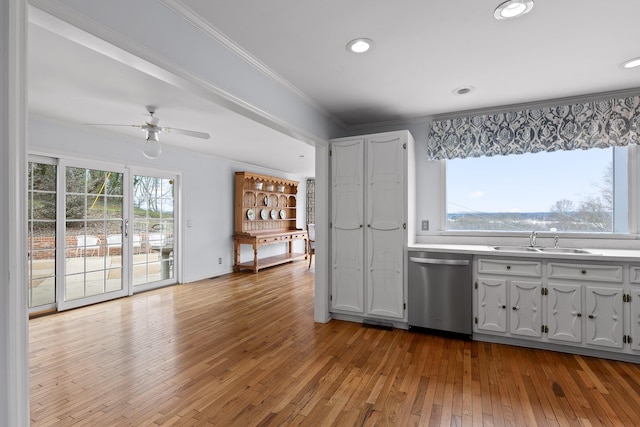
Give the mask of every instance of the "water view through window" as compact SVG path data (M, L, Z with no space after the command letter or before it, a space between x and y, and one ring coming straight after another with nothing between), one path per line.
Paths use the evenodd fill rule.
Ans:
M525 154L448 160L446 166L446 230L483 231L531 231L612 233L627 231L626 211L627 207L626 148L599 149L530 153ZM617 209L622 215L616 216Z

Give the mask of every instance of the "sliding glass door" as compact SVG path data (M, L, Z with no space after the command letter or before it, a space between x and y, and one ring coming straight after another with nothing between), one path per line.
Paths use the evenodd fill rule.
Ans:
M176 246L175 224L176 198L176 177L157 174L133 174L133 226L135 239L138 243L138 250L133 255L133 284L136 290L142 290L157 286L176 282L174 250Z
M105 164L32 156L28 170L28 271L27 280L29 311L34 312L51 309L64 310L124 296L177 282L177 231L175 226L177 207L177 175L150 170L132 171L128 168Z
M28 227L27 236L28 259L27 266L27 295L29 308L37 307L41 310L55 307L56 297L56 242L57 188L57 166L54 159L41 158L30 162L28 166L28 214L27 223Z
M64 191L62 196L64 209L57 213L65 218L60 222L63 229L61 234L64 238L64 269L62 285L58 292L58 308L62 310L128 295L127 264L122 261L127 257L128 221L125 217L128 205L124 196L126 184L127 171L68 164L64 166L63 185Z

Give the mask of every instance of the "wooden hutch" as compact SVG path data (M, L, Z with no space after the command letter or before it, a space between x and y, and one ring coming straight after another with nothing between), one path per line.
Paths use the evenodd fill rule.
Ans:
M297 197L298 182L281 178L247 172L235 172L234 270L247 269L257 273L260 269L289 262L302 257L307 258L307 230L296 229ZM258 258L258 247L279 243L288 243L288 252L282 255ZM240 248L242 244L252 245L255 256L251 262L240 263ZM293 243L297 240L305 240L305 253L293 253Z

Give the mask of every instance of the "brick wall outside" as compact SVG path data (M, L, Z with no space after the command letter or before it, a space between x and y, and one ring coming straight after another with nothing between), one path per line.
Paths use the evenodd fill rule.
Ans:
M51 259L55 258L55 236L40 236L28 238L28 243L30 250L30 256L32 260ZM84 256L82 248L77 248L77 241L75 236L67 236L65 240L66 246L66 258L80 257ZM107 238L103 235L96 235L100 240L98 248L90 247L86 249L89 256L104 256L107 252ZM146 243L146 237L143 233L141 236L141 245L140 252L144 251L149 252L150 248ZM109 251L109 255L121 255L121 247L112 247Z

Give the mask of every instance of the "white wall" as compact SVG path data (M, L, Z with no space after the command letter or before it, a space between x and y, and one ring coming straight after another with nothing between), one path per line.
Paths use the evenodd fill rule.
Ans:
M297 228L304 228L306 211L306 178L199 154L172 148L164 143L162 156L155 160L146 159L141 152L143 140L131 139L123 140L111 134L85 127L76 127L32 118L29 123L29 133L30 153L99 161L120 165L149 168L179 172L182 176L181 200L182 208L183 256L182 260L183 282L190 282L231 272L233 263L234 196L235 172L244 170L276 176L299 181L298 195ZM285 253L285 243L260 248L260 257ZM249 246L243 244L241 257L244 262L253 259L253 252ZM304 241L296 242L295 251L304 251ZM192 227L185 227L186 221L191 221ZM222 264L218 265L218 258L222 258Z

